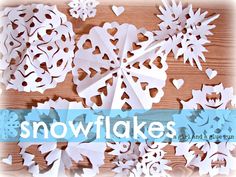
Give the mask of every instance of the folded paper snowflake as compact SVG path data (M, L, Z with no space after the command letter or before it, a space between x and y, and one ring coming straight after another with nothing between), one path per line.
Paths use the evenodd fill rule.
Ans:
M73 0L68 4L70 8L70 10L69 11L72 17L73 16L75 18L80 18L84 21L88 18L95 17L96 13L96 7L99 3L98 1L94 0Z
M220 174L229 175L230 170L236 170L235 165L236 159L234 155L235 147L235 143L227 142L226 138L230 138L231 134L235 136L236 132L232 126L236 124L236 115L229 109L234 97L233 94L233 88L224 88L222 84L211 86L203 85L202 90L193 90L192 92L193 98L187 101L181 101L183 108L180 114L173 116L177 126L175 128L180 132L187 136L190 135L189 139L185 140L185 142L173 143L176 148L176 156L183 155L187 160L186 166L194 166L199 168L200 175L207 174L211 176L219 175ZM197 136L201 138L199 141L195 142L196 138L193 141L192 138ZM195 153L196 148L203 153Z
M105 23L103 27L95 27L91 29L88 35L83 35L77 44L78 50L75 55L73 72L73 80L77 87L77 93L83 98L85 98L86 104L94 109L102 109L150 109L153 103L158 103L164 94L163 89L165 85L167 76L166 71L168 67L166 61L166 55L160 52L156 46L151 45L153 42L153 34L145 29L138 29L134 26L129 24L124 24L120 25L115 22L111 23Z
M67 21L66 16L57 10L56 6L50 6L39 4L26 5L28 6L22 5L15 8L6 8L0 12L0 39L0 70L3 70L2 75L2 81L6 86L7 90L11 88L20 91L27 91L25 92L36 91L43 92L47 89L56 87L57 83L64 81L66 75L71 69L72 58L74 55L73 48L74 50L74 34L71 23Z
M29 142L25 142L22 138L18 144L21 149L20 155L21 154L24 161L24 166L28 167L29 172L35 177L39 177L58 176L66 177L67 175L66 171L71 170L72 174L76 172L70 169L72 168L73 164L76 164L77 170L81 173L80 175L84 177L90 176L88 177L94 176L99 173L99 167L104 164L104 160L105 156L104 153L106 149L106 143L102 142L93 142L93 137L88 137L87 141L79 142L68 142L71 138L70 133L65 137L65 141L60 143L55 141L56 142L42 142L44 143L36 142L31 143ZM53 122L62 122L67 124L70 120L76 125L78 121L84 121L86 122L85 118L92 119L92 115L82 111L84 108L81 102L70 102L64 99L59 98L59 99L55 101L51 100L43 103L39 103L36 107L33 108L32 112L27 115L25 119L29 122L45 122L50 129ZM30 147L36 147L40 154L47 154L44 160L47 165L47 169L41 170L41 169L35 157L30 151ZM90 166L86 167L79 164L82 162L87 162L88 158ZM37 135L38 137L43 136L40 130ZM76 110L82 110L77 113L75 115Z
M170 175L166 172L172 168L168 166L168 162L169 161L164 158L165 153L163 149L167 144L163 143L153 143L145 142L138 144L139 143L129 142L121 142L117 143L108 143L108 146L112 149L110 153L111 154L116 156L116 158L113 163L117 164L116 165L116 166L113 170L116 174L116 176L122 176L138 177L143 176L147 177L154 176L167 177Z
M19 129L20 125L19 121L18 120L18 116L15 112L8 110L0 110L0 139L4 141L5 140L16 137L18 134Z
M180 101L183 107L183 109L227 109L230 104L233 100L234 96L233 95L233 89L232 87L226 88L225 89L222 83L220 83L220 84L212 86L208 85L203 85L201 90L193 90L192 93L192 99L185 101L182 100Z
M176 0L169 1L171 0L162 0L164 7L161 6L159 7L161 14L156 16L161 19L162 22L159 25L159 30L154 31L157 40L164 40L166 44L162 45L162 49L167 53L171 51L173 52L176 59L183 54L184 62L190 61L189 62L193 67L194 61L198 68L202 71L202 67L200 61L206 61L205 57L203 53L207 51L204 45L211 42L207 40L207 36L213 34L209 31L216 27L210 24L212 22L220 16L218 15L213 15L207 18L207 11L202 13L200 8L196 11L193 10L192 5L188 5L187 7L183 7L182 2L176 3Z

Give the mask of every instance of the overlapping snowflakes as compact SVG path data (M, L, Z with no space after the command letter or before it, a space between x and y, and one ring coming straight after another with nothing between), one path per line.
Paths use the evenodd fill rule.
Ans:
M148 177L153 176L166 177L170 176L167 172L167 171L172 169L168 164L169 161L165 159L164 155L165 155L163 148L168 145L164 143L151 143L147 142L139 143L130 142L127 142L123 143L108 143L108 146L113 150L109 153L116 156L116 158L113 162L117 166L112 170L117 173L116 176L120 176L139 177L143 176Z
M224 88L222 84L211 86L203 85L202 90L193 90L192 92L193 98L187 101L181 101L183 107L183 111L179 114L174 116L174 120L176 123L176 125L182 125L175 128L179 131L184 131L183 134L190 135L190 139L187 142L173 143L174 146L176 146L176 156L183 155L187 161L186 166L194 166L199 168L200 175L209 174L210 176L221 175L229 175L231 170L236 170L235 166L236 158L234 152L236 149L236 144L232 142L228 142L222 137L225 135L229 136L231 135L235 135L236 133L233 126L236 122L236 115L232 115L233 111L229 110L231 103L233 99L233 88ZM195 135L203 135L203 139L198 142L191 142L191 137ZM196 147L203 153L195 153L192 147ZM213 135L217 136L209 142L209 135ZM200 109L199 112L195 110ZM207 138L204 139L205 135ZM189 111L194 110L196 111Z
M153 103L158 103L163 95L163 88L167 79L166 72L167 68L166 59L167 54L172 51L176 59L183 55L184 62L188 61L192 66L195 62L198 68L202 71L201 60L206 61L203 53L207 51L204 46L208 43L207 37L216 26L209 24L220 16L216 15L207 18L207 12L201 13L200 9L194 11L191 5L184 8L180 2L163 0L164 7L159 7L162 14L157 16L163 21L159 24L159 29L153 33L129 24L105 23L103 27L93 27L88 35L83 35L77 44L78 50L75 55L73 73L73 80L77 87L78 94L86 100L86 104L94 109L100 108L105 109L150 109ZM59 12L55 6L32 5L15 8L8 8L0 12L1 21L0 28L0 70L3 70L3 78L2 82L6 85L7 89L12 88L21 91L38 91L42 92L47 89L55 87L58 82L62 82L71 68L74 46L74 35L71 23L67 22L66 16ZM82 176L94 176L99 172L99 168L104 162L105 143L96 143L96 150L94 142L84 143L68 143L64 148L59 148L56 143L28 143L20 142L21 154L24 160L24 164L34 176L66 176L66 169L70 169L73 163L79 163L85 155L90 161L92 168L82 168ZM109 143L108 146L113 150L109 153L117 157L114 162L116 166L114 170L118 176L169 176L167 171L172 169L168 165L163 148L168 145L163 143ZM191 109L204 108L192 122L188 118L192 113L176 115L175 120L180 121L186 117L186 127L191 127L199 133L214 132L221 130L231 134L234 130L231 126L228 114L221 115L207 114L204 109L227 109L229 101L233 102L233 88L224 89L222 84L215 86L203 86L202 90L193 91L193 98L187 102L181 101L184 109ZM218 143L176 143L176 155L184 155L187 161L186 165L198 167L200 174L209 174L213 176L219 174L227 174L234 169L235 158L232 153L235 149L236 144L224 142ZM98 2L94 0L74 0L69 4L71 15L76 18L80 18L84 21L87 17L95 17ZM59 99L55 101L51 100L39 105L35 109L67 109L71 108L84 109L81 103ZM41 154L48 154L45 160L48 166L53 166L44 173L42 173L33 155L26 151L32 145L37 145ZM50 122L59 121L62 116L59 116L56 120L51 111L47 112L40 111L33 121L42 121L42 113L52 120ZM204 158L199 154L195 155L192 149L194 145L202 151ZM15 127L9 127L13 129L7 136L15 136ZM214 161L222 162L222 166L215 166ZM216 94L216 98L208 99L208 95ZM17 124L17 120L13 117L13 122Z

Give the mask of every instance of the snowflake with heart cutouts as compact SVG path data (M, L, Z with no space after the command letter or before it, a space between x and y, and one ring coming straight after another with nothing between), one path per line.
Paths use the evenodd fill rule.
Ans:
M198 68L202 71L202 67L200 62L201 60L206 61L203 53L207 51L204 45L211 42L207 40L207 36L213 34L209 31L216 27L210 24L212 22L220 16L218 15L214 15L207 18L207 11L202 13L199 8L195 13L191 5L186 6L188 7L183 7L181 2L178 3L174 0L171 1L167 0L162 0L164 7L160 6L159 9L162 15L157 15L162 21L159 25L159 30L155 31L157 41L164 40L165 44L162 45L161 49L167 53L171 51L173 52L176 59L183 55L184 62L190 61L189 62L193 67L194 61Z
M123 176L138 177L143 176L147 177L154 176L166 177L169 176L167 172L165 172L172 169L168 165L168 161L164 159L164 155L165 153L162 149L168 144L162 143L151 143L145 142L145 143L123 142L117 142L115 143L108 143L108 146L113 150L109 153L116 156L116 158L113 163L115 163L116 167L112 170L116 173L116 176Z
M70 170L75 162L78 170L82 170L81 176L94 176L99 173L99 167L104 164L104 153L106 149L106 143L98 142L93 142L93 136L88 135L88 140L81 142L68 142L71 138L72 133L68 133L69 129L68 128L67 135L65 138L66 143L52 142L45 142L41 143L37 142L32 143L26 142L21 138L18 145L22 148L20 153L24 161L24 166L28 167L29 172L38 177L57 176L61 176L66 177L66 171ZM86 110L81 102L70 102L64 99L59 98L59 99L55 101L51 100L43 103L39 103L37 107L34 107L32 111L27 115L25 119L29 122L45 122L50 129L51 123L56 122L62 122L66 124L70 121L73 121L73 125L77 125L77 122L82 121L86 122L87 117L91 121L93 114L82 110ZM35 159L35 156L31 153L30 148L34 148L35 146L40 153L41 154L48 154L44 160L48 167L49 168L44 169L45 173L42 172L40 167ZM80 162L86 161L86 157L88 159L91 166L85 167L82 164L80 167ZM42 137L43 135L41 131L38 131L37 137ZM78 110L78 113L75 111ZM96 117L94 114L94 118Z
M88 35L83 35L77 44L78 50L75 55L73 72L73 80L77 87L77 92L82 98L86 98L86 104L94 109L150 109L153 103L158 103L164 94L163 89L165 85L167 76L166 73L167 68L166 59L166 55L158 51L157 47L152 45L153 41L153 34L143 29L138 29L134 26L129 24L124 24L120 25L115 22L111 23L107 23L102 27L95 27L91 29Z
M18 133L18 130L20 126L20 124L18 120L18 116L15 112L7 110L0 110L0 133L0 139L3 140L7 140L7 139L16 137Z
M176 146L176 155L178 156L183 155L187 161L186 166L194 166L199 168L199 172L201 175L206 174L213 176L220 174L228 175L231 170L236 170L233 164L236 162L236 159L234 155L235 143L229 142L223 137L226 136L235 135L236 132L232 126L235 124L235 117L234 112L228 109L230 104L234 98L233 93L233 88L224 88L222 84L213 86L209 86L203 85L203 88L200 90L193 90L192 94L193 98L187 101L181 101L183 108L180 114L174 116L174 120L177 126L175 128L180 131L191 136L196 135L203 135L201 142L188 142L173 143L174 146ZM199 149L203 154L199 153L195 154L194 147ZM208 142L210 138L212 142ZM200 108L202 110L196 110ZM192 138L190 136L190 141Z
M73 16L75 18L80 18L84 21L88 18L95 17L96 13L96 7L99 3L98 1L94 0L73 0L68 4L71 9L69 11L72 17Z
M39 4L34 4L25 6L24 5L14 8L6 8L0 12L0 39L1 37L0 46L0 70L3 70L2 77L2 81L6 86L7 90L11 88L20 91L27 91L25 92L36 91L43 92L47 89L56 87L57 83L64 81L67 73L71 70L72 58L74 55L73 48L74 50L74 34L71 23L67 21L66 16L57 10L56 6L50 6Z

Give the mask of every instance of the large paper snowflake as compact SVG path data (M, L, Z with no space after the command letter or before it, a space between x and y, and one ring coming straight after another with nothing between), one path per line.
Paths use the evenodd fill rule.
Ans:
M168 144L162 143L148 143L148 142L137 144L139 143L128 142L124 142L126 143L108 143L108 146L112 148L111 154L116 156L116 158L113 163L117 164L113 171L116 172L116 176L123 176L138 177L143 176L147 177L156 176L165 177L169 176L167 172L167 171L172 169L167 165L169 161L164 159L165 151L164 153L163 148Z
M18 120L18 116L15 112L7 110L0 110L0 133L1 131L0 136L1 134L0 139L2 140L6 140L10 138L13 138L17 136L20 124Z
M209 174L210 176L214 176L219 174L223 174L228 175L231 170L236 170L234 163L236 162L236 158L234 156L234 152L236 148L235 144L231 142L227 142L225 138L229 138L236 133L233 127L232 127L236 122L234 111L228 110L233 98L233 88L224 88L222 84L213 86L209 86L203 85L202 90L193 90L192 94L193 98L187 101L181 101L183 108L180 114L174 116L174 120L177 126L176 129L186 135L190 135L189 140L192 140L193 136L203 137L199 141L195 142L196 138L191 142L173 143L176 147L176 155L183 155L187 161L186 166L194 166L199 168L199 174ZM194 147L202 151L203 154L199 153L195 154ZM226 135L228 137L223 137ZM212 142L207 142L210 140Z
M194 61L198 68L202 71L202 67L200 61L201 60L206 61L203 52L207 51L204 45L211 42L207 40L207 36L213 34L209 31L216 27L209 24L219 17L219 15L214 15L207 18L207 11L202 13L200 8L195 12L192 7L192 5L188 5L187 7L183 7L181 2L178 3L174 0L170 1L171 0L162 0L164 7L160 6L159 8L162 15L156 15L163 21L159 25L159 30L155 31L157 41L164 40L166 44L163 44L161 48L168 54L172 50L176 59L183 54L184 62L190 61L189 62L193 67Z
M153 103L158 103L164 94L163 89L167 77L166 72L167 68L166 59L166 55L160 53L156 46L149 45L153 43L153 34L143 29L138 29L134 26L129 24L124 24L120 25L115 22L111 23L107 23L102 27L95 27L91 29L89 34L81 37L77 45L79 49L75 55L73 73L73 80L77 87L77 92L81 97L86 99L86 104L94 109L136 109L150 109Z
M27 91L25 92L35 91L44 92L44 90L55 87L58 82L64 81L66 75L71 69L72 58L74 55L73 48L74 50L74 34L71 23L67 21L66 16L57 10L56 6L50 6L39 4L33 4L25 6L24 5L14 8L6 8L0 12L0 20L1 18L0 27L0 70L3 70L2 81L6 86L7 89L13 88L19 91Z
M88 18L95 17L96 13L96 7L99 3L98 1L94 0L73 0L68 4L71 9L69 11L72 16L76 18L80 18L84 21Z
M32 143L28 142L20 141L18 145L22 148L20 153L25 161L23 165L28 167L29 171L33 174L34 177L42 177L55 176L66 177L67 175L66 171L71 169L75 162L78 170L82 170L80 175L85 177L90 176L94 176L99 173L99 167L104 164L104 153L106 149L106 143L98 142L93 142L93 138L91 137L85 141L81 142L69 142L65 141L66 143L49 142L45 142L41 143L37 142ZM47 102L38 105L37 107L33 108L33 111L26 116L26 120L30 122L38 122L40 121L47 122L49 129L52 122L62 122L67 124L70 120L76 125L77 121L84 121L86 122L85 118L91 119L91 114L81 111L79 111L85 109L81 102L70 102L66 100L60 98L56 101L50 100ZM29 148L36 146L39 152L43 155L47 153L45 160L48 167L44 172L41 171L38 163L34 158L35 156L30 152ZM87 168L79 163L83 161L87 162L87 158L91 166ZM69 141L71 137L69 132L69 135L64 138ZM43 136L39 130L38 137ZM78 110L78 116L74 111ZM75 173L75 171L71 170L71 173Z

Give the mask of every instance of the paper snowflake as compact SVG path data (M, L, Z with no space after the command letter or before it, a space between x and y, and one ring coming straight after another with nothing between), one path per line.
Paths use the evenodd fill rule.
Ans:
M228 175L231 170L236 170L233 164L236 162L236 159L233 154L233 150L235 149L235 144L231 142L226 142L227 140L222 136L227 135L227 136L234 135L236 133L232 125L234 125L236 120L233 111L228 109L233 98L233 88L224 88L222 84L213 86L209 86L203 85L203 88L200 90L193 90L192 94L193 98L187 101L181 101L183 108L180 114L174 116L174 120L177 126L175 128L179 131L183 131L183 133L190 136L189 141L193 138L191 137L197 135L199 136L202 135L202 139L201 142L186 142L173 143L174 146L176 146L176 156L183 155L187 161L186 166L194 166L199 168L200 175L207 174L214 176L220 174ZM199 153L195 154L193 147L197 147L203 154ZM216 135L215 139L212 135ZM208 142L211 137L210 143Z
M116 176L123 176L138 177L143 176L147 177L154 176L166 177L169 176L167 172L165 172L172 169L168 165L168 161L164 159L164 155L165 153L162 149L168 144L162 143L139 143L141 144L131 142L127 142L125 143L108 143L108 146L112 148L111 154L116 156L116 158L114 162L116 166L113 171L116 172Z
M24 161L23 165L28 167L29 172L35 177L59 176L66 177L66 170L70 170L73 164L76 163L78 170L82 170L81 175L84 177L90 176L94 176L99 173L99 167L104 164L104 153L106 149L106 143L100 142L93 142L93 138L88 138L86 142L67 142L69 143L47 142L40 143L38 142L30 143L20 140L19 146L21 147L21 154ZM77 116L74 111L81 110L85 109L81 102L70 102L64 99L59 98L59 99L55 101L51 100L40 104L32 109L34 110L26 116L26 120L30 122L36 122L41 121L46 122L49 128L53 122L62 122L67 123L72 120L75 125L79 118L82 120L87 118L91 119L91 114L86 115L84 112L79 111ZM48 167L43 174L38 164L34 159L35 156L28 151L28 147L38 146L38 151L42 154L48 153L45 159L45 161ZM80 162L85 161L87 157L91 166L87 168L82 166L80 166ZM65 142L69 141L71 137L69 133L65 138ZM38 132L38 137L42 136L41 132ZM69 112L73 110L73 113Z
M17 136L20 125L20 124L18 120L18 116L15 112L7 110L0 110L0 136L1 134L0 139L2 140L6 140L10 138L13 138Z
M204 85L203 86L201 90L193 90L192 93L192 99L185 101L182 100L180 101L183 107L183 109L201 109L199 108L206 109L227 109L228 104L231 103L231 102L233 98L233 89L232 87L228 88L224 88L223 84L221 83L219 84L214 86Z
M153 103L158 103L164 94L163 89L165 85L167 76L166 73L167 68L166 59L166 55L160 52L156 47L151 45L153 42L153 34L143 29L138 29L134 26L129 24L124 24L120 25L115 22L111 23L107 23L102 27L95 27L91 29L88 35L83 35L77 44L78 50L75 55L73 72L73 80L77 87L77 93L86 100L86 104L94 109L150 109Z
M99 3L98 1L94 0L73 0L68 4L70 8L70 10L69 11L72 17L73 16L75 18L80 18L84 21L88 18L95 17L96 13L96 7Z
M175 0L169 1L171 0L162 0L164 7L161 6L159 7L161 14L156 16L161 19L162 22L159 25L159 30L155 31L157 41L163 40L166 42L161 47L166 53L173 52L176 59L183 54L184 62L190 61L189 62L193 67L194 61L198 68L202 71L202 67L200 61L206 61L203 53L207 51L204 45L211 42L207 40L207 36L213 34L209 31L216 27L210 24L212 22L219 17L219 15L215 15L208 17L207 16L208 11L201 13L201 8L196 11L193 10L192 5L188 5L187 7L183 7L182 2L176 3Z
M67 21L66 16L57 10L56 6L50 6L39 4L26 5L28 6L22 5L15 8L6 8L0 12L0 20L1 18L0 27L0 70L3 70L2 77L2 81L6 86L7 89L13 88L19 91L27 91L25 92L36 91L43 92L47 89L56 87L57 83L64 81L67 73L71 70L72 58L74 55L74 34L71 23Z

